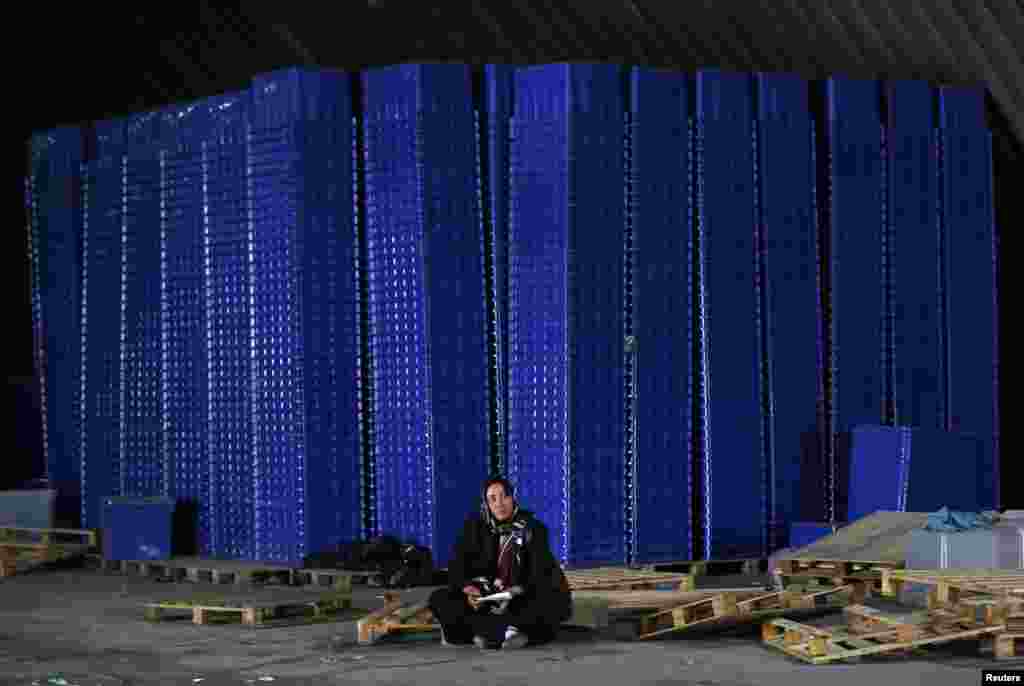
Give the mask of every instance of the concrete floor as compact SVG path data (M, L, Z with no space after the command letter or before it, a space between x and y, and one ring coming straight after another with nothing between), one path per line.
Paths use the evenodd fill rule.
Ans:
M196 626L187 621L144 622L140 605L146 601L186 597L195 593L236 593L227 587L159 582L84 570L38 572L0 580L0 684L90 686L141 684L275 684L344 684L549 686L630 686L637 684L716 686L850 686L913 684L941 686L979 683L982 667L1024 669L1024 660L996 663L978 656L977 644L931 649L925 657L866 660L858 664L811 666L761 647L756 628L727 634L692 636L653 642L619 642L581 630L565 631L554 644L512 652L480 651L471 647L443 648L435 641L363 647L355 643L355 621L247 630L238 625ZM373 610L381 604L380 589L356 587L355 606ZM264 597L307 597L311 593L296 587L261 590ZM431 589L415 589L404 594L412 601L424 598Z

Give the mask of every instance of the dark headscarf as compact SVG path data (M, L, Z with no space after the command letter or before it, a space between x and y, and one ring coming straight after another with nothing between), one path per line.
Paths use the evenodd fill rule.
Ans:
M490 487L496 484L502 485L507 495L514 498L514 489L511 483L504 477L492 477L483 484L481 495L481 518L486 521L493 534L508 535L516 528L522 527L514 527L521 513L517 499L515 502L513 512L509 519L502 522L497 520L491 511L487 499L487 492Z

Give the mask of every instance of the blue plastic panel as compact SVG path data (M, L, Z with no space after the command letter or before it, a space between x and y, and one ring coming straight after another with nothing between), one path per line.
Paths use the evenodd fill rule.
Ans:
M81 390L82 364L80 323L82 208L80 167L83 157L83 131L66 127L39 135L32 139L27 201L29 205L33 320L37 372L40 376L43 445L46 474L58 494L57 516L75 523L80 519L80 490Z
M975 511L989 507L980 500L987 492L983 475L976 467L984 452L984 446L976 437L932 429L901 427L861 426L840 434L837 444L839 450L848 454L850 480L848 495L847 520L853 521L879 510L929 512L945 507L956 510Z
M837 451L846 452L848 456L849 481L844 518L851 522L877 511L907 511L906 498L913 444L912 431L906 427L858 426L847 432L842 432L837 439Z
M766 545L766 464L762 436L760 327L760 301L755 266L755 173L752 134L753 107L751 77L703 70L696 78L697 96L698 211L702 261L699 298L701 312L704 367L704 405L701 418L704 423L703 506L704 554L709 560L760 556Z
M814 205L816 177L807 83L799 77L786 75L758 75L758 156L760 187L759 204L763 235L765 300L768 332L767 349L769 362L771 461L769 543L772 549L785 546L790 526L800 515L801 436L824 426L823 363L823 318L819 289L817 224Z
M916 429L912 430L912 449L909 462L909 480L906 504L907 511L920 512L932 512L944 507L956 510L973 512L991 508L994 504L993 481L978 467L986 457L986 443L973 435L930 429Z
M618 69L608 65L552 65L516 70L515 109L512 132L510 383L509 455L508 470L527 507L534 508L551 531L553 551L565 563L576 566L625 560L624 378L623 233L623 102Z
M370 334L374 368L376 432L376 503L379 532L430 546L440 565L448 560L461 522L474 506L489 464L487 429L487 358L482 239L475 169L477 163L471 79L468 67L451 65L407 65L365 73L366 176L371 328Z
M691 384L693 377L691 288L692 234L690 129L688 113L689 82L686 75L643 69L632 69L629 140L631 168L629 205L634 254L632 292L637 343L636 370L637 375L635 497L636 505L633 562L693 560L691 532L692 503L691 464Z
M881 134L879 83L872 81L831 79L826 82L826 134L830 159L818 161L828 165L828 177L831 183L830 193L822 195L823 201L830 203L830 251L832 324L833 424L835 431L844 431L857 424L876 424L881 421L884 401L884 293L882 232L883 228Z
M942 194L947 315L946 324L949 384L948 398L949 428L973 434L984 440L985 451L979 470L984 483L993 483L992 500L982 503L986 507L996 506L999 490L997 316L991 144L990 135L985 128L983 91L979 89L959 89L945 88L940 91Z
M896 424L938 429L945 426L944 388L945 378L941 331L940 235L937 210L938 172L933 118L934 94L929 84L922 82L898 82L888 84L887 147L888 234L886 241L891 303L889 312L892 350L892 390Z

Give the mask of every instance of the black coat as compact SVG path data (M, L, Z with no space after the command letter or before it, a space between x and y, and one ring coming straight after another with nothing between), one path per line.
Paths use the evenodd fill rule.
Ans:
M546 615L556 621L563 621L571 615L571 595L568 584L561 567L551 552L548 529L528 511L520 510L520 515L528 521L522 549L522 563L518 574L513 580L513 585L524 587L523 601L531 603L535 601L544 606ZM477 577L495 577L497 564L498 538L478 514L467 518L463 531L456 544L454 557L447 568L450 589L459 591Z

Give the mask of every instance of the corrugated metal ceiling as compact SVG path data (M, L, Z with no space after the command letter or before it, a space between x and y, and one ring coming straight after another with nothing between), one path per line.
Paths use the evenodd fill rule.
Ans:
M111 115L246 86L253 74L299 64L351 68L417 60L535 63L568 60L607 60L683 69L710 67L741 71L787 71L813 78L834 74L865 78L920 79L947 84L986 84L1018 141L1024 141L1024 10L1018 0L769 0L763 3L738 0L452 0L430 3L419 0L350 0L326 10L319 2L269 6L239 0L170 7L154 6L134 15L86 13L89 29L72 17L55 38L125 96L107 98ZM90 45L109 42L116 34L119 50L102 59ZM68 124L76 114L57 114Z

